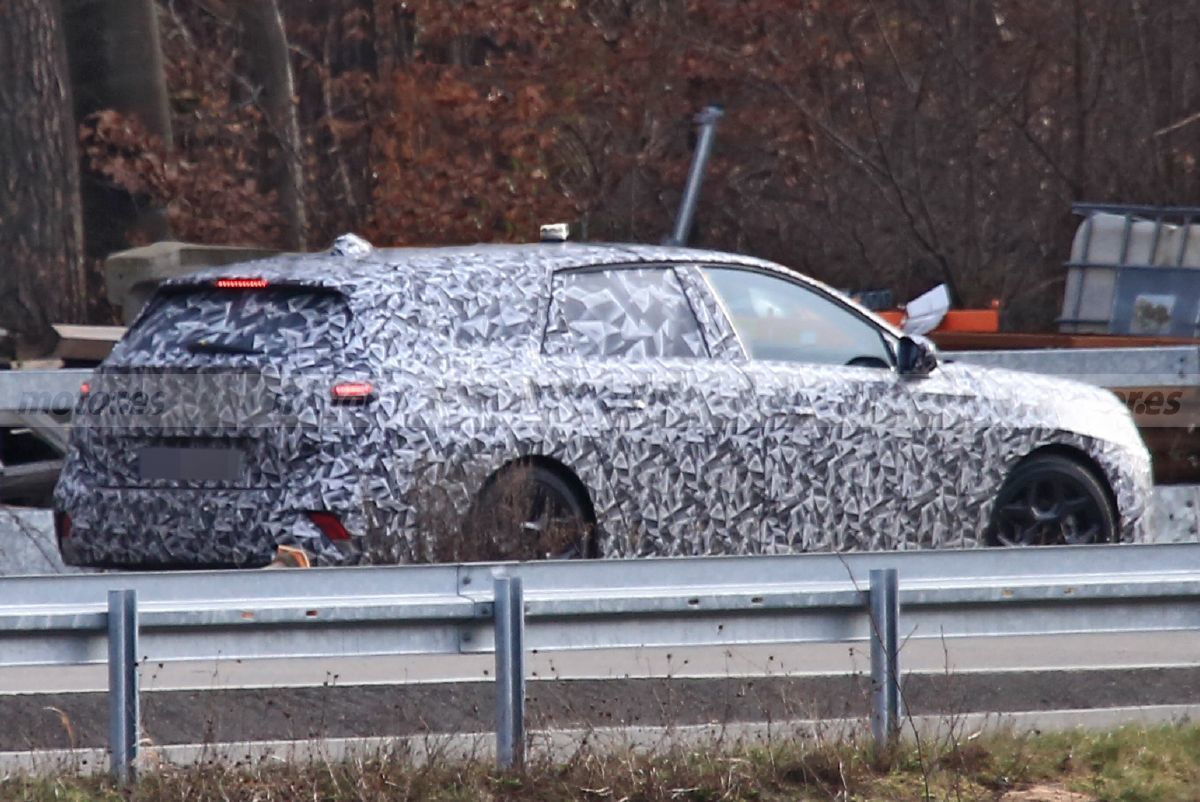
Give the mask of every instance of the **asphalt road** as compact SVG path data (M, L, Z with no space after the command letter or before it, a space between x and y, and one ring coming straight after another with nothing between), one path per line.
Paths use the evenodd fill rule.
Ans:
M328 738L487 731L491 728L494 702L491 657L263 661L142 666L145 734L156 744L254 740ZM531 727L672 726L864 715L869 707L868 657L857 647L834 644L778 647L656 649L530 656L529 715ZM911 713L946 715L1200 703L1200 632L953 641L911 640L902 649L906 704ZM0 673L0 750L103 745L106 726L105 670L102 665L59 670L6 669Z
M490 731L494 725L494 686L490 682L193 691L161 691L142 695L143 734L153 745L450 734ZM542 680L529 682L527 722L531 730L601 727L661 727L863 717L869 710L869 680L861 675L716 679ZM1200 668L1139 668L1076 672L1054 671L906 675L903 696L909 713L957 718L974 712L1000 715L1011 712L1195 704L1200 683ZM18 695L0 696L0 751L103 746L107 727L107 699L102 693Z
M50 510L0 505L0 576L11 575L74 573L80 570L63 565L57 549ZM1200 527L1200 486L1192 485L1156 486L1154 502L1151 508L1150 530L1153 534L1152 542L1185 542L1197 540Z

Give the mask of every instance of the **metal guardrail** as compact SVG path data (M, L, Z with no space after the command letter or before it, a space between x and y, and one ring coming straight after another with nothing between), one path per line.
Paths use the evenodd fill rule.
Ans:
M0 425L18 425L7 421L25 415L58 411L68 412L76 405L81 385L94 371L90 369L71 368L58 369L0 370Z
M950 352L944 355L947 359L981 365L1042 374L1071 379L1109 388L1144 387L1200 387L1200 347L1184 345L1151 347L1086 349L1082 348Z
M872 642L873 729L882 742L895 736L901 713L897 660L899 639L1200 629L1200 543L993 550L939 551L319 569L18 577L0 578L0 665L55 666L109 661L113 771L126 777L137 752L137 661L238 659L496 652L499 758L508 765L521 761L524 741L524 654L529 651L650 646L725 645L784 642Z
M0 463L0 499L39 499L50 492L61 468L61 461L51 456L65 453L68 442L71 412L79 396L81 383L93 372L89 369L69 369L65 370L0 370L0 430L12 429L25 430L50 448L48 455L44 448L36 449L33 454L22 454L20 449L6 450L6 459L15 453L15 462Z

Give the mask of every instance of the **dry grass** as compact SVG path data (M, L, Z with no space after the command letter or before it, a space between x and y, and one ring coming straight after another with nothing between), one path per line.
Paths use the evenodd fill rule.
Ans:
M867 750L848 744L789 741L772 747L663 751L653 755L615 752L602 755L582 752L566 763L535 761L519 774L498 771L485 761L435 761L419 766L395 755L338 764L270 765L168 769L146 775L136 785L120 790L106 778L64 776L0 781L0 799L38 801L269 802L377 800L464 802L471 800L630 802L681 802L827 800L878 802L894 800L999 800L1003 802L1153 802L1200 799L1200 726L1129 727L1098 734L1080 732L1027 736L1000 734L922 749L901 747L886 766L876 762Z
M485 562L511 560L530 561L568 553L576 547L590 554L590 531L581 532L570 523L548 515L536 525L531 525L529 519L537 492L530 465L515 463L487 482L465 515L461 511L463 500L457 502L430 493L422 501L423 529L433 542L432 556L434 562Z

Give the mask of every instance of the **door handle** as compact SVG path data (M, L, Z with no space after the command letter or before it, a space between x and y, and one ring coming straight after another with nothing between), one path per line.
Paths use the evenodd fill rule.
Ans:
M647 403L643 398L621 397L612 398L601 397L600 402L601 408L607 412L617 412L642 411L647 408Z

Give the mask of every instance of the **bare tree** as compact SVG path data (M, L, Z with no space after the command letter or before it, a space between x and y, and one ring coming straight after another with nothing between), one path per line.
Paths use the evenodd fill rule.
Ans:
M304 248L307 234L302 141L294 96L295 92L290 50L284 25L276 0L245 0L237 5L237 12L245 37L245 51L258 104L266 117L269 136L275 140L279 150L279 160L269 172L272 184L278 191L285 223L284 239L286 247L300 250Z
M77 124L94 113L108 108L136 118L147 131L170 146L172 139L171 118L154 0L63 0L63 19L68 49ZM170 232L164 208L144 198L133 196L85 169L82 185L85 236L88 256L98 258L128 246L131 240L159 240L169 238Z
M0 240L5 246L5 258L0 270L0 325L17 334L18 344L37 349L49 342L51 321L83 321L86 306L79 196L78 166L67 64L58 3L47 0L8 0L0 4Z
M1200 31L1200 1L872 0L782 3L777 0L699 0L448 3L443 0L330 0L320 4L269 0L158 0L171 88L194 104L175 117L177 182L163 191L179 231L220 241L279 240L280 218L290 216L291 242L306 220L312 241L352 228L389 242L522 237L531 220L578 216L594 239L657 240L669 228L690 155L691 113L709 102L725 103L727 112L696 222L695 242L768 256L849 289L890 288L901 301L942 281L953 285L957 302L974 307L1001 298L1008 323L1021 328L1053 326L1074 227L1071 200L1195 204L1200 196L1200 61L1190 55ZM133 187L127 143L106 153L108 173ZM301 162L311 204L301 204Z

